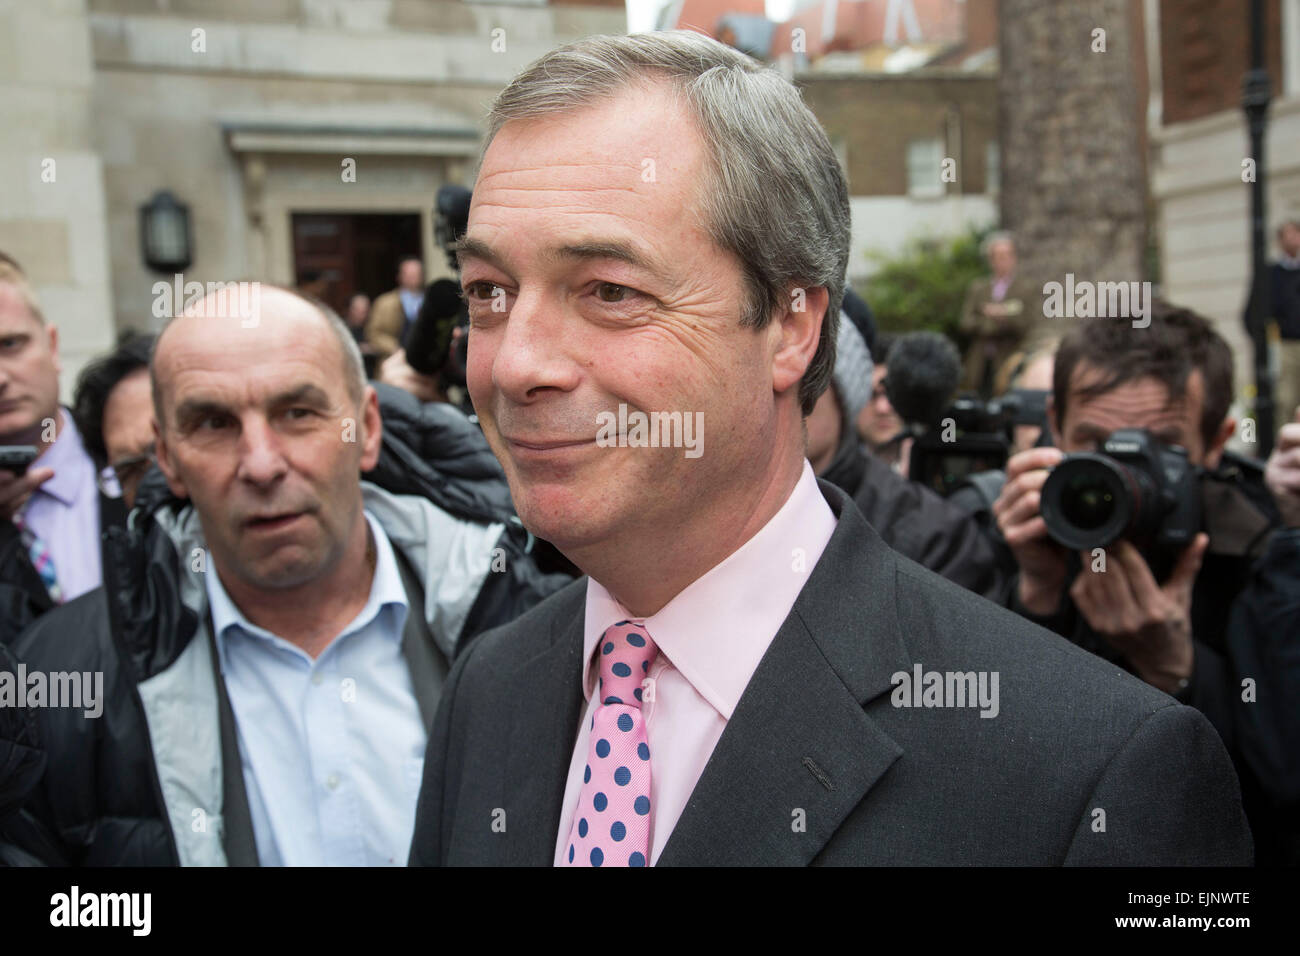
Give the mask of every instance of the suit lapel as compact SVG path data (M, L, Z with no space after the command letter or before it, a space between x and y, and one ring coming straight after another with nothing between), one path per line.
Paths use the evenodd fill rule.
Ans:
M576 608L557 609L552 616L553 641L546 650L526 663L512 675L508 691L516 702L508 746L505 782L507 864L517 866L550 866L553 861L558 829L571 754L585 698L581 690L584 589L579 589Z
M835 533L743 694L658 861L658 865L805 865L814 859L846 817L901 754L903 750L864 713L863 705L891 689L890 675L910 667L896 619L893 554L843 493L822 481L821 489L839 519Z

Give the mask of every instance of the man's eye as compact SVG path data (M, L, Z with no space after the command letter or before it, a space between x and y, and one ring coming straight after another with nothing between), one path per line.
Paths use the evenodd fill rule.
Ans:
M286 409L285 415L291 419L302 419L315 413L312 409L301 407Z
M625 301L633 295L635 291L624 286L607 282L602 282L597 287L596 294L601 301L609 303L617 303Z
M496 290L501 288L495 284L487 281L476 281L468 284L464 287L464 291L467 298L472 300L477 299L483 300L492 298L498 294Z
M225 416L210 415L205 417L199 421L198 426L200 430L216 430L226 425L228 420Z

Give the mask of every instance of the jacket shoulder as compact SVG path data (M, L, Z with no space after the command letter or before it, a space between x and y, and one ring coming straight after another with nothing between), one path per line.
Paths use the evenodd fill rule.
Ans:
M897 566L899 620L919 660L927 654L939 658L970 662L963 670L998 671L1004 696L1010 689L1024 706L1020 713L1048 719L1066 702L1086 700L1106 713L1115 726L1125 723L1131 728L1151 714L1174 703L1173 699L1108 661L1077 646L1062 637L899 556Z
M485 632L475 639L473 649L473 660L466 663L466 670L485 667L497 669L518 664L542 652L560 637L561 630L575 621L580 621L584 611L587 579L585 576L569 583L510 622Z
M48 611L32 622L14 641L11 647L16 657L33 669L55 669L101 670L105 661L116 657L109 626L109 614L105 589L100 586Z

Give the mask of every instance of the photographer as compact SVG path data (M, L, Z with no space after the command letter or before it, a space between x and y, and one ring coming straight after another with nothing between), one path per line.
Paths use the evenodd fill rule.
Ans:
M898 474L886 461L866 449L853 425L869 402L874 379L872 358L855 324L842 316L837 339L835 366L830 387L822 394L807 421L807 455L817 477L839 486L852 497L871 525L894 550L968 589L1000 602L1005 593L1006 575L999 566L994 548L975 520L927 488Z
M993 507L998 526L1020 567L1009 605L1016 611L1135 673L1145 681L1206 713L1232 753L1231 684L1223 656L1227 608L1245 585L1252 558L1261 553L1275 518L1260 495L1259 469L1240 459L1225 458L1224 447L1236 424L1227 414L1233 390L1231 352L1204 317L1157 302L1148 328L1138 331L1125 322L1096 321L1076 326L1064 337L1056 358L1048 415L1057 448L1036 448L1014 455L1007 464L1007 481ZM1182 446L1188 464L1204 470L1181 493L1200 496L1204 523L1179 552L1161 557L1153 574L1152 557L1126 538L1105 549L1071 552L1051 537L1041 508L1050 471L1069 455L1100 450L1110 435L1120 429L1144 429L1157 446Z
M1242 772L1243 796L1255 830L1276 832L1276 839L1256 842L1259 864L1300 865L1300 680L1300 412L1281 429L1266 471L1266 482L1277 503L1284 526L1273 537L1250 582L1233 607L1228 625L1228 653L1235 689L1235 728Z

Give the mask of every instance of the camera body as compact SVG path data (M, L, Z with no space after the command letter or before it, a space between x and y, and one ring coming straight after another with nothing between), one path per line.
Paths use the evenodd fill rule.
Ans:
M1055 467L1042 488L1040 510L1051 538L1075 552L1106 548L1123 538L1131 541L1144 556L1159 581L1167 575L1179 553L1193 541L1202 524L1200 469L1189 462L1185 448L1165 444L1143 429L1119 429L1106 438L1099 453L1086 452L1068 455Z
M1004 469L1011 447L1011 434L1014 426L1022 424L1038 424L1042 418L1040 394L1017 390L987 402L972 394L962 394L948 406L937 424L915 437L909 460L909 478L946 497L971 475L979 472Z

